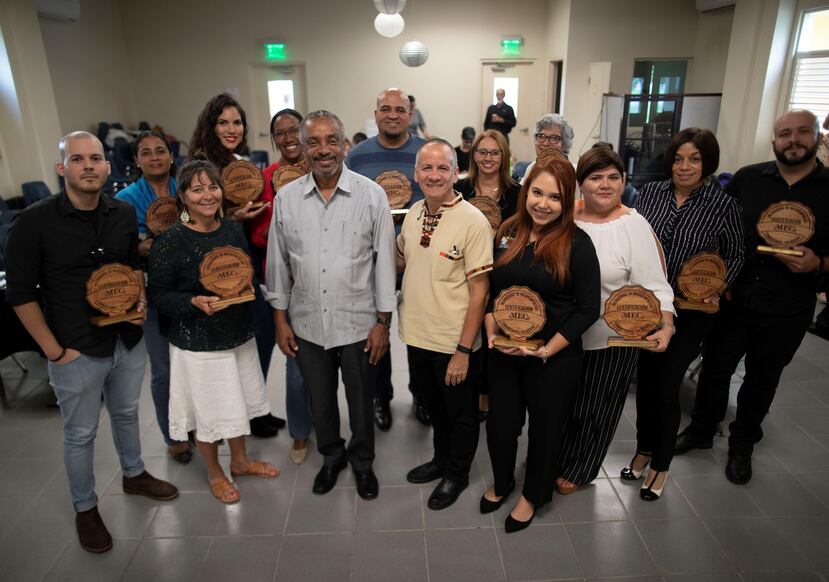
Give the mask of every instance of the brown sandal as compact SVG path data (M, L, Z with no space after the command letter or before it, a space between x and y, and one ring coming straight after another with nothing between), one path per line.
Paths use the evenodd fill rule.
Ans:
M232 477L250 476L254 476L262 478L274 478L280 475L279 469L265 462L257 460L250 460L250 464L246 470L239 472L231 470ZM271 469L276 470L275 474L271 474Z
M230 481L225 478L218 482L209 485L211 492L216 499L225 504L232 504L237 503L240 499L240 493ZM234 492L236 497L232 499L228 499L227 495L233 495Z

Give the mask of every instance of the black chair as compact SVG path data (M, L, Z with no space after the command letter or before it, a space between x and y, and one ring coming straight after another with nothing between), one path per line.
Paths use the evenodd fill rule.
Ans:
M24 182L21 186L24 202L27 207L42 199L47 198L51 196L51 192L45 183L41 181Z
M8 233L10 229L11 224L5 223L7 224L0 224L0 271L5 271L5 254L7 241L8 237Z
M264 170L269 164L269 156L267 151L263 150L253 150L250 154L250 161L255 165L261 170Z
M5 199L0 196L0 225L9 224L12 220L16 212L10 209Z
M143 131L150 131L151 127L149 123L145 121L141 121L138 125L138 130Z
M106 150L107 148L105 140L110 127L109 123L103 122L99 122L97 131L96 135L101 142L104 146Z
M128 141L124 138L119 137L115 139L114 144L112 161L117 168L119 174L126 177L130 181L132 181L135 170L133 166L133 156L132 149Z

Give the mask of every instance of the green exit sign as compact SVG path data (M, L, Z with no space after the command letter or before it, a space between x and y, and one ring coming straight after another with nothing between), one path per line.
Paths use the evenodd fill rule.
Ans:
M512 38L514 39L501 39L501 56L521 56L522 47L523 43L523 39L517 38L518 39Z
M286 46L284 43L267 43L264 45L265 49L265 59L268 61L278 61L287 59Z

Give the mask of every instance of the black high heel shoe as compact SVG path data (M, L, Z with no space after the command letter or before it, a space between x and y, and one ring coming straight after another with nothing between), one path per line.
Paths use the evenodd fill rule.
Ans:
M485 493L480 500L480 514L487 514L498 510L506 499L513 491L515 487L515 482L514 479L506 493L497 501L493 501L486 498Z
M634 481L639 480L650 463L651 456L653 455L637 451L634 456L629 465L621 470L620 475L620 479L628 481ZM647 458L648 462L639 470L633 469L633 464L636 459L640 455Z
M667 480L667 476L659 489L656 489L652 486L656 483L661 473L667 473L667 471L654 471L654 476L649 485L643 484L640 490L640 498L644 501L655 501L661 498L664 487Z

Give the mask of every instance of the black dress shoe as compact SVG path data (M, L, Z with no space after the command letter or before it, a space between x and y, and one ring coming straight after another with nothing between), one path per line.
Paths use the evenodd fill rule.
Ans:
M379 491L379 486L377 478L372 469L369 469L361 471L354 471L358 495L364 499L369 500L377 498Z
M392 422L392 417L390 409L390 403L387 401L379 399L375 399L374 418L375 423L378 428L383 431L387 431L390 429Z
M752 476L751 455L729 452L729 458L725 469L725 473L728 480L735 484L746 484L751 480Z
M711 449L713 446L713 437L701 435L697 430L693 429L689 426L676 437L673 454L678 455L686 453L694 449Z
M431 421L430 414L425 404L424 404L418 399L414 399L414 408L415 416L419 423L425 426L431 426Z
M252 435L261 438L267 438L274 437L278 434L278 429L268 422L264 416L250 419L250 427Z
M264 418L267 423L268 423L277 429L281 429L285 428L286 424L286 420L268 413L268 414L259 418Z
M418 484L426 483L442 477L443 475L443 471L434 461L430 461L414 468L407 473L407 481L411 483Z
M515 487L515 481L513 481L505 494L497 501L488 500L485 495L481 497L480 504L480 514L487 514L498 510L506 499L511 494Z
M322 495L330 491L336 484L338 475L346 466L346 462L334 465L323 465L315 478L312 491L316 494Z
M505 520L505 533L514 533L520 531L529 527L532 522L534 518L535 512L528 521L520 521L512 517L512 515L508 514Z
M460 494L468 485L468 481L459 482L443 478L428 499L427 506L433 510L442 510L452 505L458 498Z

